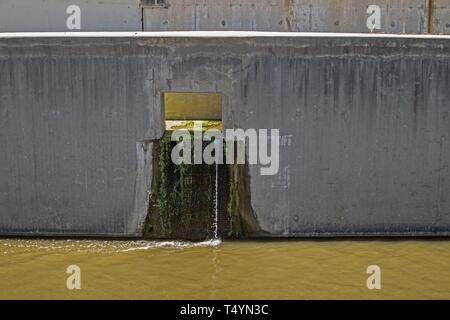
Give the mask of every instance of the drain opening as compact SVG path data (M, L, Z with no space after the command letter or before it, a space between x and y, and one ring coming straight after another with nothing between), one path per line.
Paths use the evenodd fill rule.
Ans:
M195 146L200 146L201 156L209 147L214 157L217 150L221 150L224 157L227 149L236 145L226 146L222 141L204 140L203 135L207 129L223 130L222 121L222 95L217 93L167 92L162 95L164 110L166 131L162 138L153 143L153 172L148 214L144 228L144 237L156 239L172 239L199 240L223 238L238 238L244 235L258 235L257 224L250 204L248 171L246 165L206 164L201 158L201 162L195 161ZM182 149L181 154L183 158L188 151L189 161L176 164L171 160L172 152L181 140L172 141L172 133L181 131L189 135L182 138L183 144L189 139L190 148Z
M206 130L211 129L222 130L222 96L218 93L167 92L162 95L164 110L166 130L162 139L153 144L153 167L152 188L149 201L149 213L145 225L144 236L152 238L200 240L218 238L220 230L218 217L226 215L227 171L225 165L207 164L203 162L194 164L194 144L200 145L202 154L205 147L211 143L203 140L202 133ZM172 132L182 129L190 135L191 154L189 162L176 164L171 160L172 151L179 141L172 141Z

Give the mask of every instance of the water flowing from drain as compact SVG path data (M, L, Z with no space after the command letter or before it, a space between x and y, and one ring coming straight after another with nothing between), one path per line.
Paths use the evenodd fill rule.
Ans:
M218 187L218 164L216 164L215 167L215 186L214 205L214 222L213 226L214 230L214 239L219 239L218 232Z
M219 239L218 230L218 220L219 208L218 210L219 204L218 192L219 176L219 165L216 156L215 173L215 184L214 205L214 221L213 225L214 233L214 239L217 240ZM222 145L220 140L215 140L216 148L215 147L216 152L220 149Z

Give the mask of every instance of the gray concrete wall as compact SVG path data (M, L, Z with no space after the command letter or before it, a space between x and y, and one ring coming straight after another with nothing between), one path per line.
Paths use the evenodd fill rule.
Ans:
M137 31L143 30L148 31L234 30L263 31L367 32L411 34L422 34L428 32L428 8L429 0L165 0L164 4L151 5L154 0L3 0L0 4L0 32L45 31ZM450 6L449 0L433 0L432 21L430 27L435 33L450 34L448 12ZM71 20L72 13L67 13L67 8L73 4L80 8L80 28L67 27L67 22ZM368 11L368 6L376 6L379 10L379 24L374 28L367 27L367 23L372 21L371 17L375 17L373 10Z
M398 234L405 235L446 234L450 233L450 142L450 39L400 38L295 37L276 38L88 38L0 39L0 197L0 234L119 235L138 235L146 211L145 196L151 176L150 140L162 135L161 93L165 91L219 92L223 94L223 119L225 128L280 128L283 137L280 158L280 172L274 176L259 176L259 166L250 166L251 202L261 228L271 236L298 236Z
M192 31L197 30L206 31L229 30L288 31L290 22L290 16L289 7L284 5L284 0L227 0L223 1L215 0L204 1L192 0L180 0L176 1L168 1L168 7L154 7L150 6L144 7L143 14L143 23L144 31Z
M433 27L432 34L450 34L450 0L433 0L433 18L432 29Z
M0 32L59 31L157 31L225 30L319 32L344 32L418 34L430 32L437 34L450 34L450 0L431 0L433 10L429 11L429 0L160 0L156 6L153 0L4 0L0 4ZM72 5L80 7L80 28L73 29L66 24L71 21L72 11L67 14L67 8ZM375 17L372 10L368 10L369 6L377 6L379 10L379 26L369 28L371 17ZM428 15L431 14L431 24L428 25Z
M29 0L2 0L0 3L0 32L21 32L64 31L68 32L73 31L138 31L142 29L141 24L141 17L140 0ZM72 29L74 25L71 18L75 12L70 7L74 5L80 9L80 23L79 28ZM67 25L69 19L70 29Z
M262 228L273 234L286 236L301 235L336 235L403 234L416 235L450 231L450 178L449 174L450 150L449 90L450 86L449 42L431 41L339 40L319 40L308 43L304 49L295 46L258 57L248 65L241 92L246 102L241 112L244 126L280 127L286 144L281 149L281 162L279 175L271 177L260 176L257 168L251 168L252 203Z
M147 161L151 148L140 143L149 139L159 138L162 134L161 114L154 107L151 82L152 69L147 67L162 59L163 50L149 63L135 55L127 46L127 40L119 40L119 50L115 50L116 41L112 39L98 39L94 41L25 39L27 40L0 40L0 233L26 234L129 235L140 233L140 225L147 212L146 195L141 192L152 175L139 175L152 163Z
M295 31L330 32L355 32L366 33L370 32L385 33L408 34L423 34L427 32L427 0L294 0L294 21ZM371 29L367 25L376 12L367 9L371 6L376 6L380 11L380 18L379 25Z
M219 0L167 0L168 6L144 7L143 16L144 31L197 30L234 30L267 31L358 32L366 33L371 32L385 33L422 34L427 32L427 0ZM368 28L367 22L374 13L366 11L372 4L379 8L380 25L375 28ZM446 8L450 7L447 3Z

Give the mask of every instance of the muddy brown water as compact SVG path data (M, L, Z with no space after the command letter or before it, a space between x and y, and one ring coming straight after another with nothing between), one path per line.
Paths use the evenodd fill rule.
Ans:
M205 242L201 243L134 241L48 240L0 239L0 298L5 299L209 299L414 299L450 299L450 241L287 241L265 242ZM69 265L79 265L81 272L81 290L68 290L66 286L67 275L66 270ZM369 265L378 265L381 269L381 290L369 290L366 286L367 277L366 270Z

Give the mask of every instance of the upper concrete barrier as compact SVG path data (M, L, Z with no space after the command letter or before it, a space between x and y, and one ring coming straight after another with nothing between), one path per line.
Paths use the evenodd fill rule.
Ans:
M432 0L432 11L430 15L432 20L431 27L432 28L431 33L436 34L450 34L450 0Z
M0 3L0 32L36 32L43 31L47 32L68 31L139 31L142 29L141 24L141 17L140 0L116 0L112 1L92 0L2 0Z
M0 4L0 32L63 31L75 32L96 31L262 31L285 32L342 32L347 33L450 34L450 22L449 18L450 0L205 0L121 0L111 1L89 0L2 0Z
M310 32L351 32L417 34L423 34L427 32L427 0L262 0L227 0L223 1L167 0L165 6L157 5L144 6L143 17L144 31L215 30L283 31Z

